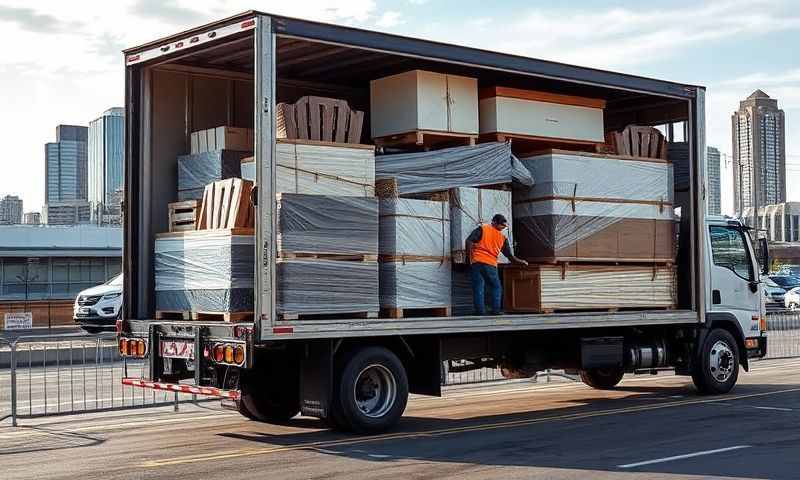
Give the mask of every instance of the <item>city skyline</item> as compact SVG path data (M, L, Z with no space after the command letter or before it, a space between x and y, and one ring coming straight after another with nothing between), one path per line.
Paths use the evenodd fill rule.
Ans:
M787 146L788 200L800 200L800 123L791 120L800 117L800 70L796 64L793 40L800 31L800 16L789 2L728 0L700 2L681 0L642 13L636 2L624 0L607 5L582 0L563 5L532 5L527 2L508 2L509 8L499 11L474 0L466 0L457 11L436 0L426 0L424 14L417 8L408 8L422 0L309 1L262 6L265 11L465 45L551 60L707 86L707 144L719 147L723 158L721 175L723 212L732 205L730 154L730 115L740 100L759 87L780 100L787 117ZM168 8L155 7L139 0L123 0L114 3L88 2L77 7L50 1L31 8L29 2L12 0L9 9L0 13L0 39L27 44L27 53L9 51L0 61L0 99L11 114L0 120L0 129L17 140L10 147L12 157L20 159L12 173L0 179L0 192L20 195L29 207L45 203L41 180L43 165L35 160L57 123L87 124L110 105L123 105L123 49L253 7L249 2L235 0L223 4L172 2ZM134 29L119 29L116 19L123 17L138 27ZM49 26L43 29L27 19L36 17ZM544 27L546 35L530 36ZM495 34L501 26L503 35Z

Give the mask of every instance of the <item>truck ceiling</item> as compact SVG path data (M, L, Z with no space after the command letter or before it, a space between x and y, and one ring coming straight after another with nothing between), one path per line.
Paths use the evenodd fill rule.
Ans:
M357 62L361 66L370 65L383 71L402 71L412 66L426 68L420 62L430 62L431 66L441 66L441 61L450 64L453 74L478 68L492 70L496 78L485 78L489 81L509 83L520 74L538 77L542 90L557 84L560 90L564 89L564 82L574 83L574 93L613 100L615 95L599 91L610 88L630 92L648 93L680 99L692 99L697 89L703 87L584 67L426 40L274 15L255 11L249 11L244 13L125 50L126 62L129 66L156 58L178 56L178 51L188 52L223 35L216 35L222 29L226 29L226 35L243 35L241 31L251 30L253 26L250 21L261 15L271 16L274 29L279 38L278 55L293 44L296 49L301 48L297 41L313 41L314 57L297 60L295 71L312 69L312 74L330 79L331 72L354 61L352 48L371 51L366 56L369 62ZM354 64L353 68L339 69L340 74L350 77L335 80L346 83L357 80L361 71ZM324 58L324 63L330 67L308 65L316 58ZM241 53L245 56L246 49L243 41ZM253 67L242 64L242 68Z

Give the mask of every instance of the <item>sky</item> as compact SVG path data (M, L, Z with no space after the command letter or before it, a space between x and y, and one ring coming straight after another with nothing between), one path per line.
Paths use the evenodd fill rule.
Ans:
M0 193L22 196L26 211L39 211L44 202L44 143L54 141L57 124L86 125L108 108L124 104L124 65L121 50L250 9L353 26L697 85L707 86L707 143L723 151L722 180L723 213L732 211L732 198L730 117L740 101L758 88L777 99L787 118L787 184L789 200L800 201L800 8L800 0L679 0L651 3L645 8L637 1L572 0L568 2L533 0L491 2L472 0L305 0L282 1L200 0L124 0L102 1L0 0L0 143L2 147Z

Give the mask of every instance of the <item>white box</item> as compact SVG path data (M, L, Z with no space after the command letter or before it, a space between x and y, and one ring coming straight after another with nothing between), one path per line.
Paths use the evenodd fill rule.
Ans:
M604 142L604 130L603 109L606 102L602 100L498 87L481 90L480 111L480 134L494 133L571 141L600 143Z
M374 138L406 133L418 130L467 134L474 135L478 134L478 79L419 70L411 71L375 80L370 82L371 102L371 134Z

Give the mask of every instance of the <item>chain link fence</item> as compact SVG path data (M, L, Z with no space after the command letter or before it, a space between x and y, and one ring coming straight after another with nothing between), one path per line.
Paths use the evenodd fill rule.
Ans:
M172 404L178 409L178 403L197 400L191 395L121 385L121 378L146 378L148 365L147 361L121 358L113 335L93 336L74 336L45 338L39 337L20 337L12 340L0 339L0 421L11 418L14 425L18 418L29 418L50 415L145 407ZM766 358L772 359L800 357L800 312L773 312L767 315L768 354ZM497 368L484 367L467 369L467 362L445 362L442 369L442 384L447 385L463 385L506 380ZM561 371L546 370L536 374L531 381L548 382L554 379L573 381L578 379Z

